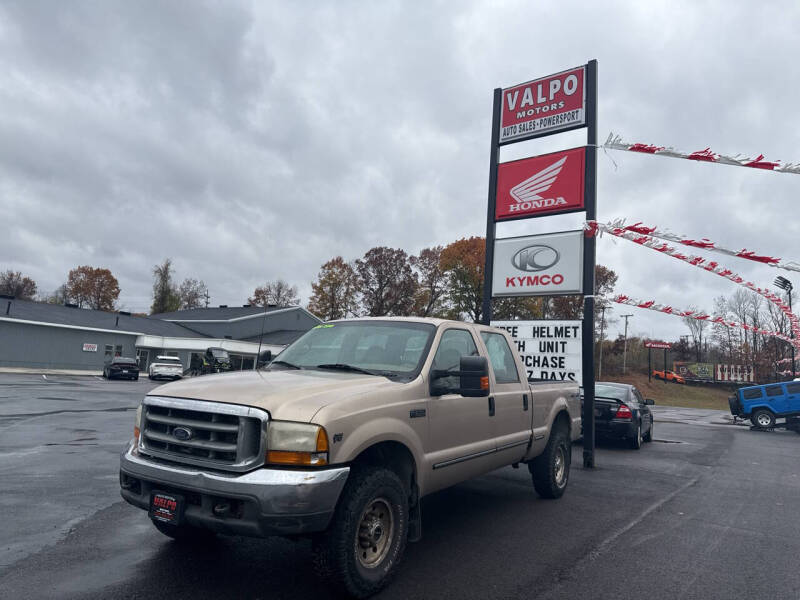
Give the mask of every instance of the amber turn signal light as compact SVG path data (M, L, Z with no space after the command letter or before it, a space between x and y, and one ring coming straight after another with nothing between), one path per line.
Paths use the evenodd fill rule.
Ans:
M489 380L488 376L484 376L480 378L480 389L483 390L488 390L489 388Z

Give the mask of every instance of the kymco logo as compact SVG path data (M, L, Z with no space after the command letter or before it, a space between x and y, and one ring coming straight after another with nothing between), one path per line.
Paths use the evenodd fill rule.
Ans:
M497 220L516 218L577 210L583 207L585 150L581 148L502 164L498 168L498 177L496 215Z
M520 250L512 257L511 262L514 267L522 271L531 272L537 272L545 270L555 265L558 261L560 257L559 252L549 246L541 245L532 245Z

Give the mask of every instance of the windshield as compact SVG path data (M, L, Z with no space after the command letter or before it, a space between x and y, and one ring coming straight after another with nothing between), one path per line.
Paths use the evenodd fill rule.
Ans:
M627 388L614 386L608 386L600 384L595 384L595 396L600 397L619 400L627 400Z
M346 321L319 325L308 332L283 351L270 368L298 367L303 368L329 368L333 366L347 366L377 374L410 379L416 377L420 370L435 331L435 326L424 323L386 321Z
M226 350L218 348L213 348L211 349L210 349L213 356L218 359L227 359L230 357L229 356Z

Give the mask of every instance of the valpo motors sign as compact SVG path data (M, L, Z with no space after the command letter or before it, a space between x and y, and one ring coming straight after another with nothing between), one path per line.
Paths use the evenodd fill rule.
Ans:
M583 245L584 235L582 230L557 233L499 239L495 241L492 284L493 296L522 296L582 294Z
M578 148L500 164L498 170L495 216L496 220L504 220L582 210L584 206L585 166L585 148Z
M500 135L498 143L505 143L554 133L560 131L584 126L586 122L586 66L576 68L508 88L503 90Z

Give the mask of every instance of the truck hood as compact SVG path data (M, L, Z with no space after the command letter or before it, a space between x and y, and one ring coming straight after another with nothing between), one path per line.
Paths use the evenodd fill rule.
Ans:
M320 409L339 400L352 400L354 396L370 393L382 388L402 385L391 381L384 377L331 371L297 370L275 371L247 371L198 377L167 384L154 389L147 395L201 400L249 406L267 410L273 419L309 422Z

